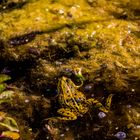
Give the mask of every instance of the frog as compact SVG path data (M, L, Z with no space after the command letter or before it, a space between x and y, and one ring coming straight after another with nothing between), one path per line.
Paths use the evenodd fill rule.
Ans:
M59 79L57 87L58 93L58 100L61 107L61 108L57 110L57 113L62 116L60 116L51 118L48 120L55 119L56 119L64 121L76 120L79 116L81 117L89 111L91 107L96 108L97 108L101 111L105 113L109 113L108 112L110 108L113 94L110 94L107 98L105 106L103 106L101 102L100 102L94 98L91 98L87 99L85 95L85 94L78 90L81 86L81 85L79 86L75 85L75 84L71 79L64 76L63 76Z

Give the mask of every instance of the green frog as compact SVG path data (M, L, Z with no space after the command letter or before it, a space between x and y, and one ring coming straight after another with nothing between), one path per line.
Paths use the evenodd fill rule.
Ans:
M58 99L60 104L62 108L58 109L57 113L61 115L61 117L57 117L51 118L48 120L52 119L67 120L76 120L78 116L82 116L81 117L86 113L88 112L91 107L96 108L97 108L102 111L106 113L108 112L110 107L112 98L112 94L109 95L107 99L105 107L97 100L93 98L87 99L86 98L86 97L82 92L78 91L79 86L76 86L72 80L64 76L59 79L57 90L58 88Z

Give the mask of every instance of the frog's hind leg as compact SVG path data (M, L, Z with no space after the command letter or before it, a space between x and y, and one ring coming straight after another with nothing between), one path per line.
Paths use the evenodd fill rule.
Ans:
M63 116L61 117L56 117L60 120L76 120L77 118L77 116L69 109L64 108L60 108L57 112L59 114Z
M101 103L97 100L93 99L89 99L85 102L89 105L94 105L94 108L96 108L106 113L109 111L101 104L103 103Z
M103 103L101 103L97 100L93 99L89 99L85 102L89 105L94 105L94 108L97 108L102 111L106 113L110 110L110 108L112 100L113 94L110 94L107 99L106 102L105 107L101 104Z

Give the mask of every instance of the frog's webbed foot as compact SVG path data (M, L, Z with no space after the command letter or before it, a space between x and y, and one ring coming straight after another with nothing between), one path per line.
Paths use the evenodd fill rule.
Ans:
M78 119L77 118L77 116L69 109L65 108L61 108L56 112L62 116L60 117L53 117L45 119L42 121L50 125L52 125L58 123L60 121L74 120Z
M61 117L57 117L57 119L62 120L76 120L77 118L77 117L73 112L72 113L70 109L65 108L61 108L56 112L61 115L63 116Z
M110 108L113 95L114 94L110 94L107 99L105 106L105 108L102 104L102 103L99 102L99 101L92 98L93 99L89 99L85 102L89 105L94 105L94 108L97 108L102 111L106 113L108 112Z
M110 108L112 100L113 94L110 94L107 99L105 104L105 108L108 110L110 110Z

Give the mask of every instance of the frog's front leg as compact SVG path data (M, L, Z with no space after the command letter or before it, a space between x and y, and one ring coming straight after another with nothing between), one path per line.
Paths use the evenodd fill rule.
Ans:
M69 109L65 108L61 108L56 112L59 114L63 116L61 117L57 117L57 119L62 120L76 120L77 118L77 116Z

